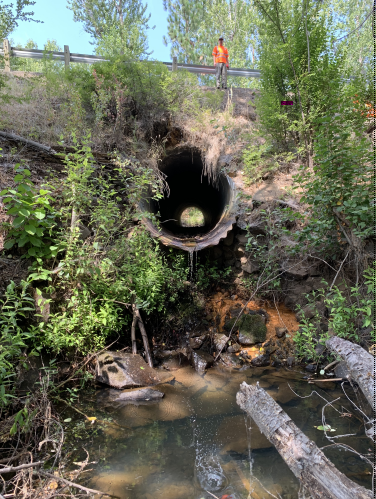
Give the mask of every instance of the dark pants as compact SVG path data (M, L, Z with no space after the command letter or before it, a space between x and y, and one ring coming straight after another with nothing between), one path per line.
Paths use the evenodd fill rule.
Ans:
M227 68L225 63L216 63L216 76L217 88L227 88ZM222 78L222 86L221 83L221 76Z

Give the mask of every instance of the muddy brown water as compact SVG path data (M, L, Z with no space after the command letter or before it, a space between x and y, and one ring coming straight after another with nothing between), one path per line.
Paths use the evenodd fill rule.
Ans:
M341 412L353 414L342 417L329 407L325 410L326 422L337 430L332 435L354 433L353 437L338 439L360 452L367 453L371 447L370 440L365 437L362 423L336 383L327 383L324 389L308 384L303 371L267 368L256 368L232 372L215 367L201 377L189 366L173 372L174 380L155 388L166 394L161 401L152 403L102 406L96 394L87 395L86 407L92 416L113 418L122 427L111 424L102 426L94 432L89 442L82 442L96 463L91 465L92 470L83 482L89 486L124 499L208 499L215 496L221 499L270 499L274 496L284 499L298 499L299 484L275 449L238 407L235 398L240 384L244 381L251 384L258 382L285 410L301 430L321 447L331 444L315 426L321 425L322 406L326 403L316 394L303 399L293 393L290 387L301 396L307 396L314 390L328 401L341 397L334 405ZM371 489L370 468L355 454L336 448L329 448L324 451L339 469L361 485Z

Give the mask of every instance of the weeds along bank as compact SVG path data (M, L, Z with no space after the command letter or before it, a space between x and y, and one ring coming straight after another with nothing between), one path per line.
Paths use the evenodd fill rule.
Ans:
M24 445L40 459L55 459L41 443L49 436L59 442L62 438L57 417L50 419L51 401L68 400L66 389L73 390L92 380L94 353L111 344L113 349L129 348L133 304L140 309L150 338L173 348L180 347L190 320L211 331L204 341L215 351L216 315L207 310L208 293L215 290L240 303L261 297L273 306L283 301L297 312L301 325L294 338L296 360L319 365L327 359L324 342L332 333L360 343L367 349L375 342L372 320L375 277L372 256L373 245L371 143L366 133L366 121L353 107L354 86L343 86L311 121L313 167L303 145L305 129L293 128L297 117L286 118L291 128L277 129L277 108L265 103L272 90L250 93L246 113L236 113L238 88L226 94L200 89L194 76L181 72L169 73L163 65L148 62L127 64L115 60L110 63L72 69L67 75L51 65L43 78L6 80L6 99L2 99L1 130L52 147L58 154L51 154L15 139L2 140L1 181L2 253L0 383L2 430L0 440L10 448L9 456ZM166 150L180 144L200 149L209 175L215 176L218 168L235 178L239 189L238 223L227 240L200 257L192 282L186 254L160 247L143 228L138 204L147 186L158 201L166 192L166 182L157 167ZM29 367L42 365L45 374L33 384L23 383L33 371ZM229 331L236 343L237 327L232 325ZM281 360L270 351L268 360L277 363ZM267 115L273 112L273 127L268 127ZM246 353L238 365L251 363ZM31 489L40 482L28 482Z

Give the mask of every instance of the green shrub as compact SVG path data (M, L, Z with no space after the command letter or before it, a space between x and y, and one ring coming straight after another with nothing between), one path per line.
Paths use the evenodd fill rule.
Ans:
M12 392L13 392L17 366L20 361L26 366L25 361L27 356L25 350L30 340L34 338L33 334L27 330L27 326L24 320L29 319L31 312L35 312L34 301L27 291L29 283L22 281L19 289L12 280L6 288L5 300L0 300L0 407L7 405L13 397ZM28 355L38 355L37 351L33 349Z
M56 225L56 219L58 213L51 204L53 200L51 194L51 187L38 189L30 179L31 172L19 164L15 166L16 175L14 178L15 188L6 189L1 192L0 196L4 196L3 200L6 210L7 215L14 217L13 222L4 224L7 233L4 248L11 249L16 243L19 248L25 247L28 252L22 256L35 258L41 263L43 258L51 258L56 256L59 249L55 242L53 235L53 231Z
M339 235L337 231L342 232L340 237L344 243L346 239L343 231L363 239L367 237L372 233L374 224L372 204L373 194L373 163L371 147L369 141L365 138L360 130L352 129L348 123L344 123L340 107L338 116L327 116L318 120L315 138L315 164L313 170L303 165L296 179L297 185L304 189L304 195L300 201L310 206L303 218L305 224L298 235L300 240L321 247L325 246L328 251L338 248Z

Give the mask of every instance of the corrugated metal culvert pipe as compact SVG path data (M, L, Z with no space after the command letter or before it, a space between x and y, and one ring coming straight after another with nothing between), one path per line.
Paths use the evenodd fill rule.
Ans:
M221 239L225 238L235 222L236 204L236 194L234 182L227 175L220 173L213 182L204 173L204 166L200 152L195 149L179 147L168 153L161 163L160 170L165 174L170 192L158 201L145 197L141 205L142 209L151 213L160 214L158 227L152 223L150 219L145 218L144 222L153 237L157 238L165 245L185 250L191 252L217 245ZM183 225L181 219L183 212L188 208L195 208L201 211L203 218L203 224L198 227L188 227Z

